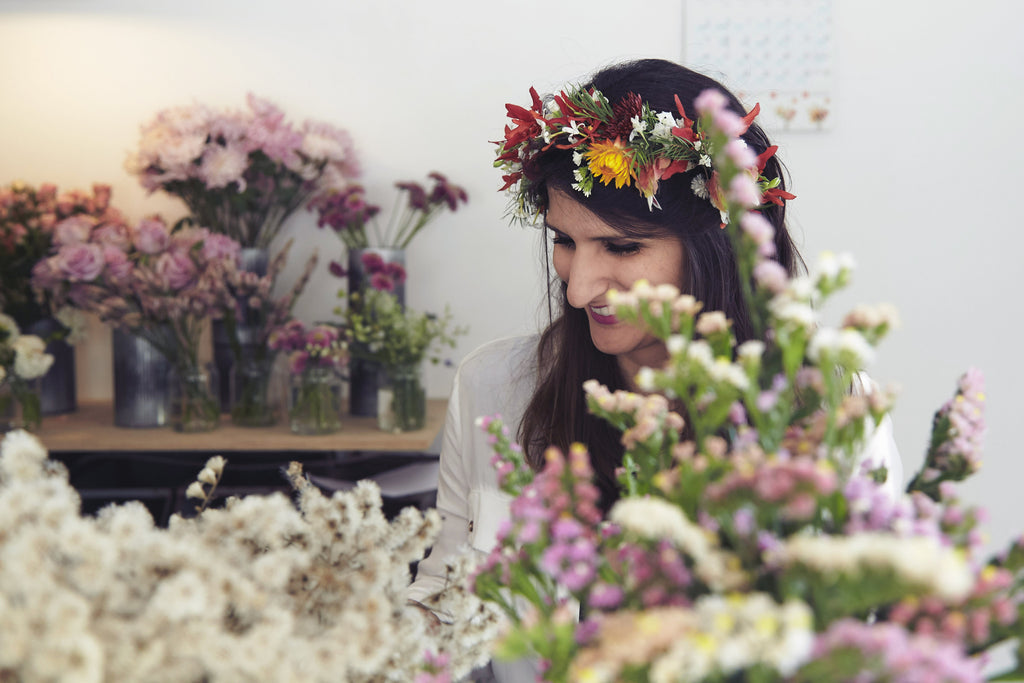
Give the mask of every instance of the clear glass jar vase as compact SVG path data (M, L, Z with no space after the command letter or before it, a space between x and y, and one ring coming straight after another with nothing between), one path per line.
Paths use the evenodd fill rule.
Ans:
M332 367L308 367L301 372L293 373L289 377L288 400L288 409L290 428L293 433L304 435L313 435L333 433L341 429L343 382L341 375Z
M216 368L212 364L207 366L184 366L172 368L168 383L169 389L170 423L175 431L192 433L210 431L219 427L220 413L220 403L217 395L218 379Z
M27 380L16 378L8 377L0 381L0 434L16 429L37 430L41 425L42 415L40 394L41 390L41 384L39 379Z
M279 418L280 404L279 396L280 386L275 392L275 357L261 359L245 358L232 366L231 389L231 418L233 424L245 427L266 427L275 424Z
M378 428L384 431L395 433L419 430L425 426L426 410L426 394L422 379L421 364L408 364L385 368L383 382L378 391Z

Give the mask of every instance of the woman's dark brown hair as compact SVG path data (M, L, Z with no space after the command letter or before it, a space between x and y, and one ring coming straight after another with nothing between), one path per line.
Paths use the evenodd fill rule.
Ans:
M738 343L753 336L749 313L744 302L734 253L726 231L720 228L720 213L708 200L697 197L690 187L695 171L679 174L661 182L656 196L662 209L651 209L639 192L596 183L589 198L572 189L574 164L571 151L553 147L538 156L528 171L530 179L529 201L545 212L550 191L560 191L627 235L670 235L679 238L684 246L685 291L704 303L704 310L721 310L731 319ZM592 343L586 311L568 306L565 283L549 280L549 290L560 287L558 306L537 347L539 375L536 389L525 412L518 437L533 468L541 467L544 449L551 444L566 450L572 442L582 442L589 448L605 510L619 495L614 471L621 463L623 451L618 430L588 413L582 383L592 377L613 390L627 387L615 357L601 352ZM746 112L738 100L715 80L666 60L647 59L611 66L595 74L586 86L598 89L613 105L631 92L639 95L655 111L677 112L674 97L678 95L689 116L694 116L694 99L706 89L716 88L726 95L730 109L743 116ZM775 229L776 260L794 275L800 258L785 226L785 207L772 205L762 212ZM742 137L757 155L770 145L765 133L754 123ZM779 177L784 190L783 170L777 156L770 159L763 173L768 178Z

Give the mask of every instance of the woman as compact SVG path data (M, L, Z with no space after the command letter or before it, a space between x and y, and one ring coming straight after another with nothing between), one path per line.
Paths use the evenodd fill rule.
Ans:
M443 530L429 557L422 562L409 598L418 602L444 587L445 560L467 545L485 553L491 549L509 501L498 489L486 437L474 423L478 416L499 414L516 433L532 466L540 467L544 449L552 444L565 449L575 440L588 445L606 510L617 496L614 469L620 465L623 449L616 429L588 413L582 383L593 377L611 389L635 389L634 378L640 366L661 366L669 357L662 342L616 319L608 300L609 289L627 290L641 277L655 284L670 283L704 303L704 310L722 310L731 321L738 344L755 336L750 315L745 304L733 249L725 230L711 161L694 142L694 101L704 90L717 89L746 130L741 136L761 165L762 213L774 228L774 257L791 277L801 262L785 225L785 201L794 197L785 190L781 167L767 138L736 98L712 79L664 60L640 60L603 69L586 84L543 104L535 94L532 110L508 105L510 124L498 155L519 217L541 217L552 242L551 257L560 293L557 313L541 336L504 339L483 346L465 358L456 377L443 438L437 506L444 519ZM633 174L622 164L623 152L639 147L638 136L681 136L694 151L689 160L662 158ZM896 488L903 476L887 421L879 426L863 458L887 466ZM583 131L565 115L577 102L611 113L602 127ZM659 115L659 125L641 126L645 106ZM573 147L580 135L587 135L586 144Z

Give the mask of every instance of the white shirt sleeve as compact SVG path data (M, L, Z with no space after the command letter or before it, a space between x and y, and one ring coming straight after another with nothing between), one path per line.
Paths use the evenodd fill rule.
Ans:
M467 544L469 532L469 518L468 505L470 488L463 462L460 446L461 423L460 408L459 373L457 373L447 409L446 419L442 437L436 507L442 518L441 531L428 556L418 564L416 579L409 588L407 594L408 599L419 602L445 589L448 560Z

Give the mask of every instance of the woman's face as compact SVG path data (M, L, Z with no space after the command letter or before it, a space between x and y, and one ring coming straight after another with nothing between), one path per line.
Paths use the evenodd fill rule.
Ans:
M667 358L664 345L654 337L617 319L607 297L608 290L628 291L636 280L646 279L653 285L668 283L682 288L684 273L684 248L681 240L675 237L628 237L562 192L553 190L549 194L548 210L545 219L547 228L553 240L553 261L557 274L567 285L567 301L572 307L584 309L588 316L592 340L600 351L617 357L626 378L631 380L640 366L660 366Z

